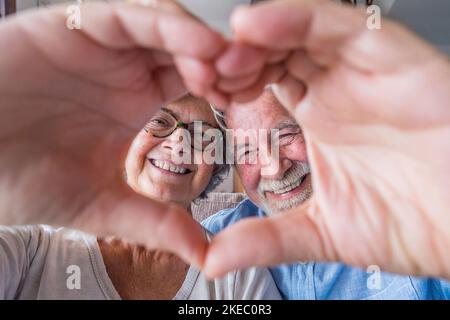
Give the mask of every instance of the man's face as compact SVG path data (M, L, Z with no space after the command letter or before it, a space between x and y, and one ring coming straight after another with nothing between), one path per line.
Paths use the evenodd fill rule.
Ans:
M266 90L258 99L246 104L234 104L226 111L226 123L229 129L233 129L233 136L235 152L236 168L246 191L251 200L264 210L269 215L281 212L299 205L309 198L313 194L304 138L300 128L294 119L282 106L270 90ZM267 133L266 142L262 143L261 138L252 141L239 138L237 129L257 131L259 137L265 137L257 130L264 129ZM271 129L278 129L279 153L273 152L276 139L271 133Z

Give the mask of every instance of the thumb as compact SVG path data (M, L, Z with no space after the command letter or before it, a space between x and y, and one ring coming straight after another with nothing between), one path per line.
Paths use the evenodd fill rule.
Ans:
M176 205L149 199L131 191L121 195L115 195L107 194L100 196L94 205L80 215L77 225L80 229L93 233L98 236L116 236L144 246L149 249L158 249L171 252L177 255L185 261L197 267L202 265L208 243L206 239L204 230L192 217L187 211Z
M208 277L218 277L232 270L256 265L260 266L273 265L283 262L288 262L318 260L325 260L329 255L326 251L322 236L321 227L317 221L314 206L310 203L293 211L287 212L280 215L266 218L252 218L242 221L220 233L212 240L205 259L204 270Z

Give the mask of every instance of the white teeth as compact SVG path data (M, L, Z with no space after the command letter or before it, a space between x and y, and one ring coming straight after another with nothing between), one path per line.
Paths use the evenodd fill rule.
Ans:
M300 185L303 180L303 178L302 178L295 183L282 189L278 190L276 190L272 191L276 194L282 194L290 191L296 188Z
M172 172L177 173L183 174L187 172L187 169L173 164L169 162L162 160L153 160L152 162L155 166L164 170Z

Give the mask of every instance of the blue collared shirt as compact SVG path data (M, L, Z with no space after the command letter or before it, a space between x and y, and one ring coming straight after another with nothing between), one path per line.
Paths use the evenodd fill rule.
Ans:
M381 272L377 274L361 269L347 266L339 263L323 263L309 262L303 263L285 264L270 268L271 273L284 299L304 299L308 300L315 299L448 299L450 295L450 283L437 279L406 276ZM212 233L216 233L242 219L250 217L264 217L265 213L247 198L234 208L221 211L203 221L202 225Z

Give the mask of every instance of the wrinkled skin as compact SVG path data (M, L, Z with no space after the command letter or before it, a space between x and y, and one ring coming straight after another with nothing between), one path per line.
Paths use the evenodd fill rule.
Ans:
M308 259L340 261L359 266L377 264L385 271L450 277L450 259L446 251L450 243L449 159L450 155L450 69L448 60L415 36L384 19L382 30L369 32L362 13L323 1L279 0L236 12L232 20L234 35L226 50L224 39L175 6L143 8L132 3L82 5L82 30L70 31L65 28L65 7L27 13L0 24L0 47L5 49L0 60L0 165L1 224L44 223L74 227L99 235L114 235L155 248L170 250L214 276L237 267ZM315 192L312 200L296 211L268 219L245 221L218 235L209 247L199 226L180 208L150 200L133 193L123 181L121 164L131 139L161 104L180 96L187 89L219 105L227 105L229 95L234 101L248 101L259 95L265 83L279 82L275 90L280 101L293 113L304 129Z
M216 75L212 62L225 45L222 37L176 7L163 5L157 9L128 3L112 4L96 3L81 6L81 30L70 30L66 28L65 6L25 13L0 24L0 47L4 49L0 61L0 106L2 115L0 119L0 161L2 169L0 179L1 202L2 206L1 224L42 223L78 228L100 236L114 235L147 245L173 251L199 266L207 244L201 229L182 208L147 199L132 192L123 179L123 162L132 139L156 110L164 103L172 100L188 91L202 91L214 101L214 93L210 89ZM187 89L183 80L191 85Z
M400 27L385 20L381 31L370 31L365 28L365 16L349 9L322 2L296 1L276 1L236 12L232 21L236 39L243 43L273 50L288 51L288 56L280 64L284 70L275 89L278 98L295 116L305 133L314 191L312 199L301 208L274 218L242 222L214 238L205 266L209 275L216 275L226 270L251 264L272 264L284 261L313 260L339 261L358 266L378 265L383 270L406 273L449 277L450 261L447 250L450 244L450 204L449 200L450 174L448 167L450 160L450 64L446 58ZM243 65L250 67L242 48L230 48L218 62L218 69L237 70ZM268 55L261 51L253 63L265 66L256 70L262 75L275 66L265 60ZM236 97L259 94L261 85L256 83L233 92ZM225 76L230 82L233 76L229 71ZM279 28L264 28L268 24Z

